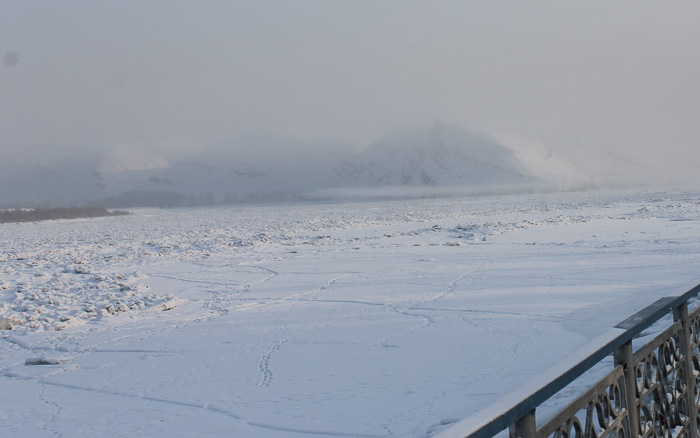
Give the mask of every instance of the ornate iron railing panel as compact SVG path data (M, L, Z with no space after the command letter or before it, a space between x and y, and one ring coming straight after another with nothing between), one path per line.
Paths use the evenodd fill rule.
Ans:
M629 419L623 366L617 366L614 370L568 406L537 430L537 438L558 438L609 437L613 438L622 437L629 437Z
M699 438L700 410L700 307L688 314L688 301L700 294L700 285L696 285L680 296L663 298L616 326L619 332L613 332L581 360L553 369L554 378L538 386L514 392L515 401L506 410L502 401L440 433L436 438L490 438L509 426L511 438ZM614 355L616 366L612 371L542 425L537 425L535 412L538 406L610 354ZM632 339L663 317L673 314L674 322L653 339L633 352Z
M689 315L690 347L692 363L692 373L695 380L694 401L696 424L700 425L700 306ZM697 435L700 436L700 430Z
M684 371L684 354L681 350L682 327L678 321L634 354L634 365L636 372L636 403L639 421L639 437L673 437L686 434L689 426L689 412L687 404L688 388Z

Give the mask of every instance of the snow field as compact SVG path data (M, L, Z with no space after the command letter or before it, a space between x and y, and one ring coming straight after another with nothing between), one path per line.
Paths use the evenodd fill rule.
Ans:
M1 331L0 390L13 396L0 416L0 435L63 436L234 436L238 437L377 436L425 437L495 401L638 310L697 277L696 267L700 248L700 205L696 192L673 191L653 193L577 193L485 198L172 210L139 210L132 216L0 226L0 241L4 249L0 279L0 317L16 320L11 330ZM53 365L25 365L33 357L61 363Z

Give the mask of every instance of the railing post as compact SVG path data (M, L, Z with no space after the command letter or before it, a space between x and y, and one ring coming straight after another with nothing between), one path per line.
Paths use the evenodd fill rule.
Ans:
M521 418L512 425L510 426L509 433L510 438L535 438L536 434L536 422L535 411L534 409Z
M688 312L687 301L675 309L673 312L674 321L680 321L682 327L681 332L680 347L684 359L683 368L685 379L686 389L686 403L688 411L689 421L689 426L690 430L688 436L691 438L698 438L697 431L697 406L695 406L695 377L693 371L692 357L693 353L690 344L690 322Z
M614 352L615 365L623 365L625 380L625 390L626 404L628 412L629 428L629 436L635 438L639 436L639 412L637 406L637 392L636 369L633 359L633 351L631 341L628 341Z

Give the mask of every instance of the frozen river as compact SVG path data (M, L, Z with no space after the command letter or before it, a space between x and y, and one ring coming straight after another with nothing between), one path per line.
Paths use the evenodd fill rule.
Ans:
M174 210L138 210L131 216L0 225L0 318L13 329L0 332L0 389L4 402L0 417L0 436L65 437L111 436L130 437L206 436L211 437L426 437L496 400L638 310L698 278L700 252L700 199L697 191L578 193L359 203L226 207ZM48 365L27 365L41 359Z

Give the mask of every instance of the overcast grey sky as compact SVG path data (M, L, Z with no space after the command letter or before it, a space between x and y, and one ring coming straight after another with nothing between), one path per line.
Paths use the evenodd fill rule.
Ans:
M384 135L445 121L480 130L524 137L558 148L579 150L611 148L627 153L659 153L696 159L700 129L700 2L516 0L450 1L302 0L202 1L95 1L0 0L0 147L7 160L14 156L131 143L154 146L220 143L247 135L289 137L305 141L330 141L362 146Z

